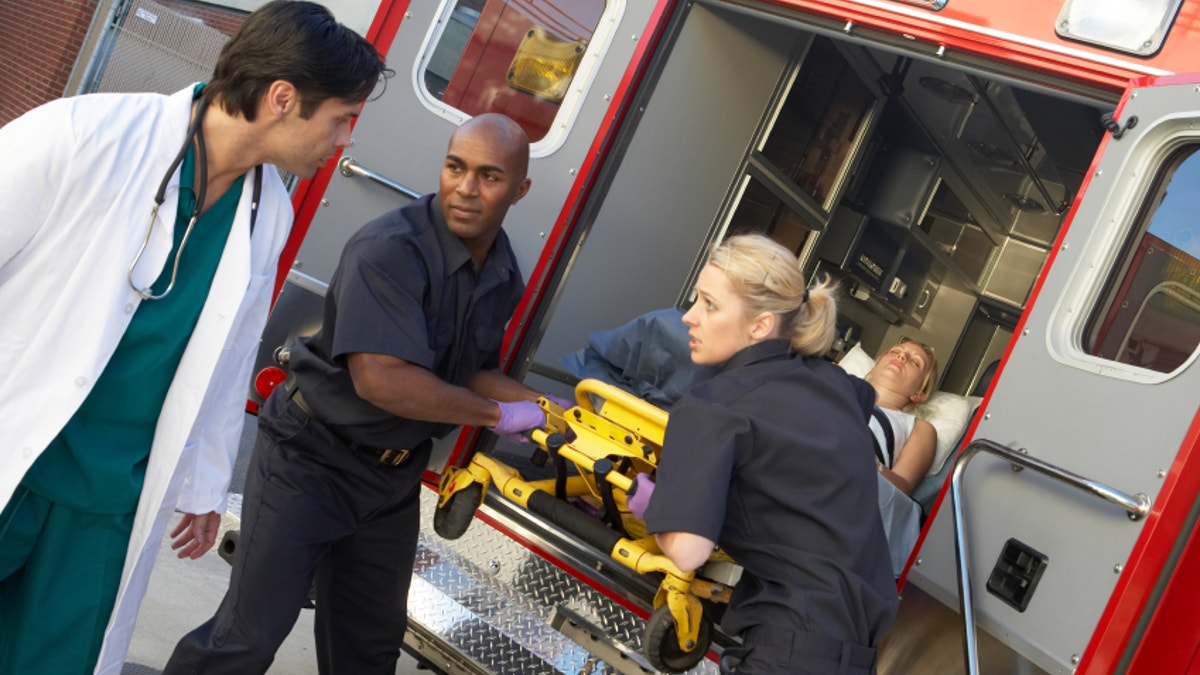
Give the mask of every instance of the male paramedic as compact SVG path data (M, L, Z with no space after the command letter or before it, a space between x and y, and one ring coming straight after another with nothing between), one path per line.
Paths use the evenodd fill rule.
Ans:
M376 49L315 3L271 1L250 15L222 51L209 82L170 94L102 94L64 98L35 109L0 129L0 286L0 601L0 673L119 673L160 541L176 506L185 514L172 535L180 557L199 558L214 542L238 445L253 360L270 302L278 259L292 223L292 209L279 170L308 178L349 142L350 122L388 71Z
M510 438L546 423L535 392L498 371L503 331L523 292L524 284L502 223L509 208L527 194L529 143L521 128L507 117L492 113L474 117L452 133L437 190L367 224L348 240L326 293L321 330L291 347L291 380L271 393L260 414L258 438L247 476L242 525L228 592L213 618L182 638L163 673L222 673L242 675L265 672L294 624L316 575L316 656L321 674L394 675L406 627L406 603L417 544L421 476L430 460L431 442L459 425L485 426Z

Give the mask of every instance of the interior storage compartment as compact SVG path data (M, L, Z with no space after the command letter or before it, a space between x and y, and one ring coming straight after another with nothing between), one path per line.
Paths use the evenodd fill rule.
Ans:
M777 116L761 147L762 156L790 179L799 192L812 200L821 211L828 213L835 203L858 154L861 141L869 127L879 100L833 42L823 37L814 37Z
M859 193L865 205L865 212L874 218L890 224L902 227L910 227L919 222L926 210L938 179L938 172L941 162L940 157L906 146L886 143L880 147L869 169Z
M928 312L939 287L945 268L924 245L914 239L908 230L858 212L847 206L836 209L827 231L817 247L816 255L824 263L822 269L842 278L847 285L851 297L867 302L881 317L890 322L903 321L909 325L920 326Z
M969 282L974 289L982 284L997 245L992 238L977 222L946 182L940 181L934 192L929 207L921 221L919 227L939 253L947 257L965 281Z

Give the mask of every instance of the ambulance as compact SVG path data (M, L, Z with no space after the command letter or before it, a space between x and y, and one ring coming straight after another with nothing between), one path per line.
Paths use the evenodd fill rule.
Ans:
M564 361L601 334L662 308L686 307L707 247L734 232L763 232L794 250L808 277L831 276L841 283L839 338L828 358L876 354L904 336L933 346L942 368L935 405L922 412L937 420L940 454L917 495L923 514L919 538L897 576L900 614L879 650L880 673L1200 673L1200 544L1194 535L1200 487L1200 82L1200 0L385 0L367 34L397 73L356 121L353 145L315 177L295 186L297 223L280 268L278 297L264 339L250 409L279 381L279 349L318 326L321 298L343 244L358 226L435 188L451 130L473 115L492 110L517 119L532 140L531 189L505 222L528 287L506 331L503 368L535 389L570 397L576 382ZM658 578L632 571L592 545L491 489L462 537L448 540L433 531L440 477L484 452L536 473L529 451L479 429L463 429L439 441L429 466L406 646L430 668L447 673L573 673L716 672L720 652L736 641L713 623L709 644L687 659L649 659L643 641Z

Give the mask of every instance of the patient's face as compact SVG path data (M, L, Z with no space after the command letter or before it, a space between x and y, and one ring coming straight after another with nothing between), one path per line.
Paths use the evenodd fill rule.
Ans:
M928 358L924 350L915 342L903 342L893 346L880 356L867 378L874 385L884 387L916 402L921 400L919 393L923 385L928 368Z
M748 317L743 299L735 292L727 275L721 270L711 265L706 265L699 274L695 288L697 296L696 301L683 317L683 321L689 328L689 346L693 362L699 365L717 365L725 363L737 352L753 343L751 336L753 321Z

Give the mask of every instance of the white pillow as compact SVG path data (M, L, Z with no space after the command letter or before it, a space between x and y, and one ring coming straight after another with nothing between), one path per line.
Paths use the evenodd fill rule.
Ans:
M936 390L924 403L918 404L916 413L918 417L930 423L938 433L934 459L927 475L936 474L955 447L969 423L972 413L981 401L981 397L963 396Z
M875 364L875 359L866 353L857 342L843 357L838 363L841 367L851 374L861 378L865 378Z
M917 406L916 414L934 427L937 433L937 440L934 459L927 475L936 474L961 437L970 419L971 414L981 401L980 397L963 396L936 390L927 401ZM876 360L869 355L856 343L843 357L838 363L849 373L864 378L874 366Z

